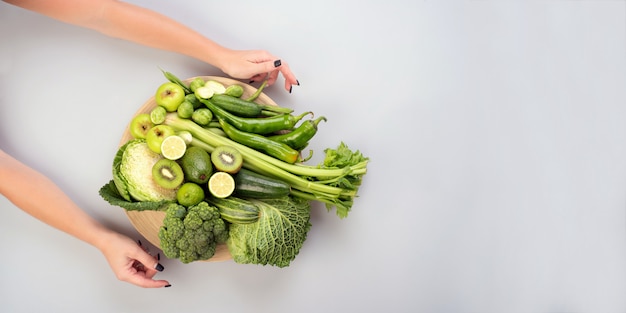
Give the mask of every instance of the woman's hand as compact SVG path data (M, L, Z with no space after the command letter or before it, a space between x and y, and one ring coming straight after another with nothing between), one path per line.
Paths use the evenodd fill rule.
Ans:
M261 81L267 79L267 86L271 85L276 82L280 72L285 79L285 89L291 93L292 85L300 85L286 62L264 50L227 50L226 56L222 60L219 65L224 73L234 78L241 79L248 79L252 81Z
M285 77L285 89L291 93L292 85L300 85L285 61L263 50L234 50L223 47L210 39L182 24L157 12L122 1L102 0L49 0L45 1L27 0L3 0L9 3L22 7L71 24L95 30L111 37L123 39L150 47L183 54L205 62L219 68L226 74L237 79L248 79L255 81L268 80L268 85L275 83L280 72Z
M164 280L156 280L152 278L159 272L163 270L163 266L159 263L157 259L149 254L135 241L119 233L111 232L107 239L102 241L102 246L100 250L104 255L114 273L119 280L133 284L145 288L151 288L170 287L169 281Z

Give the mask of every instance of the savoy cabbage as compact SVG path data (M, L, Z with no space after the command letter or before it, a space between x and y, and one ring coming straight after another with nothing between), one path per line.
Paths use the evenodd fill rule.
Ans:
M257 222L245 224L231 224L227 244L234 261L241 264L250 264L271 265L279 267L287 267L299 252L307 236L310 226L310 203L306 200L294 197L287 196L275 199L251 200L260 210L260 216Z

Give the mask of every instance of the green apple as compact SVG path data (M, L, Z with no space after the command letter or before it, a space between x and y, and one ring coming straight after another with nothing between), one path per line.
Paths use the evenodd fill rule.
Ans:
M143 113L135 116L131 121L129 125L129 131L132 136L137 139L145 139L148 132L155 124L152 121L149 114Z
M176 134L175 130L171 126L163 124L160 124L153 127L147 132L145 140L147 145L148 145L149 149L156 153L161 153L161 145L164 139L172 135Z
M166 82L159 86L156 92L155 96L155 100L156 104L165 108L169 112L175 112L180 104L184 101L186 95L184 89L180 85L170 82Z

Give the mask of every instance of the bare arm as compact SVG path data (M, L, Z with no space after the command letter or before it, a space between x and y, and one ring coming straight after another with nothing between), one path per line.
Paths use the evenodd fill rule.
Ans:
M83 211L56 185L49 179L40 173L27 166L0 150L0 193L25 212L53 227L94 246L102 252L119 279L144 287L163 287L169 284L164 280L151 280L157 271L154 269L158 266L162 270L157 261L140 247L131 239L113 231L103 226ZM138 271L133 265L136 260L144 264L146 268Z
M156 12L130 4L114 0L5 0L5 2L46 15L52 18L71 24L95 30L109 36L126 40L150 47L186 55L217 67L230 76L241 79L263 80L269 74L268 84L274 84L280 71L285 78L285 88L290 91L292 85L300 85L284 59L277 68L274 62L280 59L266 51L258 50L241 51L228 49L205 37L184 25Z

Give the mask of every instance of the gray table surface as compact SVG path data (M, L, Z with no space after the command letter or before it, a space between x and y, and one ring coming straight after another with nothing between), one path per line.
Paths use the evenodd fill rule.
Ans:
M268 50L289 62L301 83L290 95L276 85L266 91L275 101L296 108L310 109L328 118L311 147L319 153L343 141L372 159L351 216L342 220L318 205L312 215L313 226L300 254L288 269L240 265L233 262L183 264L175 260L162 260L166 270L158 275L174 284L170 289L142 289L116 280L99 251L26 215L4 198L0 198L0 311L5 312L590 312L626 312L626 91L626 1L315 1L308 4L285 1L136 1L130 1L166 14L231 48ZM159 66L185 78L200 75L223 75L219 70L190 58L117 40L0 3L0 147L55 180L81 207L102 222L137 239L141 238L120 208L110 206L99 197L98 189L111 178L111 162L121 135L130 118L163 80Z

